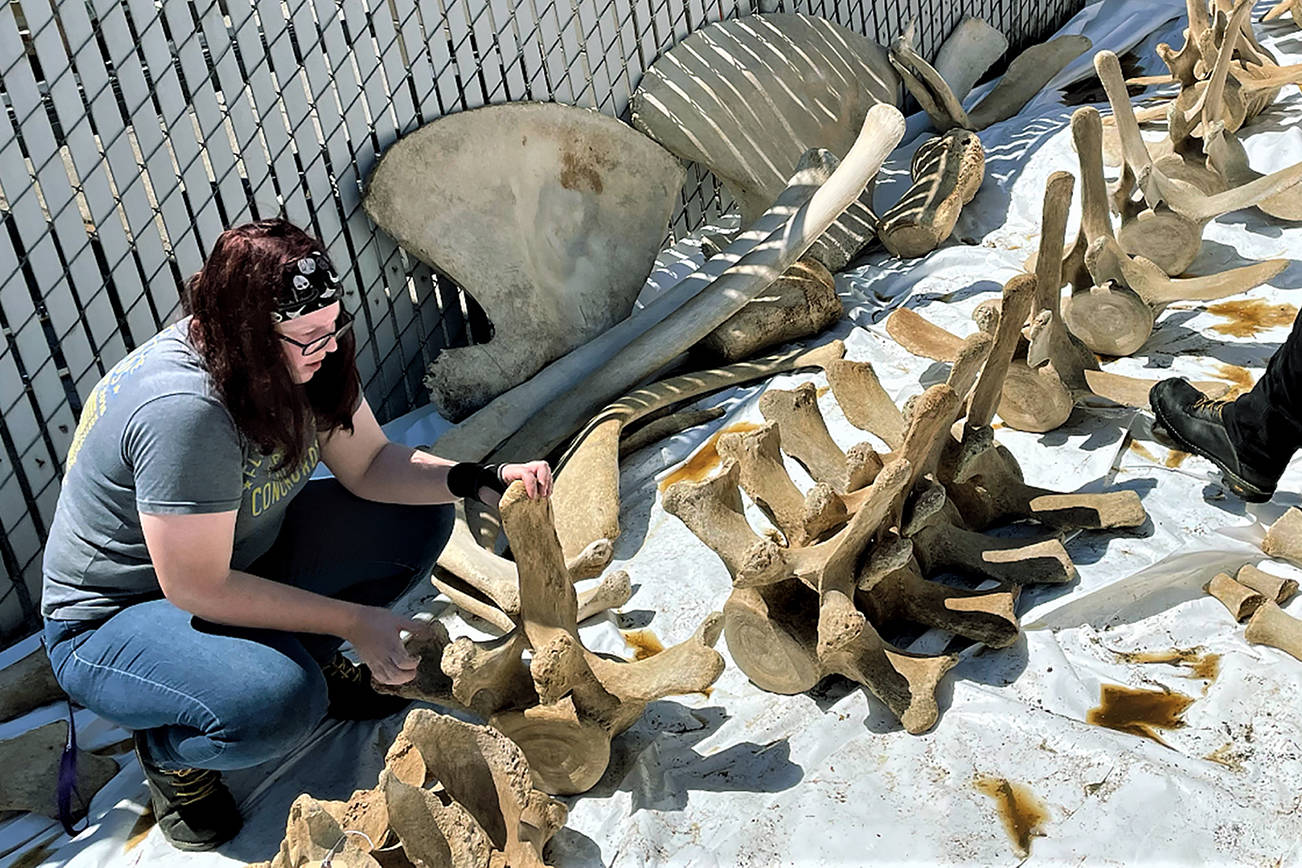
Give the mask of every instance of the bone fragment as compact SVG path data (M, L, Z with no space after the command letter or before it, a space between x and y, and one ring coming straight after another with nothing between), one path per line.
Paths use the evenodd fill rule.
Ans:
M63 692L55 679L48 656L43 645L38 645L28 654L0 670L0 722L12 719L63 697Z
M952 519L958 514L949 503L943 487L936 486L928 489L916 498L912 507L912 515L903 528L904 535L908 537L924 574L933 575L948 569L975 577L992 579L1001 583L1017 585L1039 583L1064 584L1076 579L1076 570L1058 537L1029 542L992 537L957 526Z
M1212 300L1237 294L1260 285L1276 276L1288 266L1289 260L1281 259L1268 260L1202 277L1170 278L1151 262L1141 257L1133 257L1125 253L1114 240L1104 237L1095 240L1087 253L1087 264L1099 285L1109 281L1126 285L1152 307L1159 309L1173 302L1184 300Z
M906 425L905 421L897 406L885 391L876 375L871 363L837 359L826 366L828 382L834 397L848 421L857 428L879 436L890 448L898 448L902 443Z
M877 234L886 248L897 257L908 258L923 256L938 247L952 232L962 207L974 197L984 178L984 151L977 135L966 130L952 130L921 145L915 153L911 167L914 184L893 207L882 215Z
M619 445L619 457L622 458L663 439L722 417L726 413L723 407L711 407L698 409L684 410L658 418L621 439Z
M992 348L973 392L968 413L968 425L982 427L989 425L999 404L1006 375L1021 336L1021 329L1029 314L1036 291L1036 281L1033 275L1021 274L1013 276L1004 286L999 328Z
M1284 515L1269 527L1262 544L1263 551L1270 557L1286 561L1297 566L1302 566L1302 510L1291 506Z
M719 438L717 448L720 456L738 462L740 486L783 534L790 546L803 546L812 543L823 533L846 519L846 512L839 499L824 499L825 508L820 509L797 488L783 466L780 444L780 435L777 423L769 422L757 431L727 434Z
M703 338L694 348L705 357L731 362L744 360L767 348L818 334L837 322L845 312L836 291L833 275L817 260L806 258L798 261L784 272L772 286Z
M1274 600L1278 604L1283 605L1297 593L1299 585L1297 581L1277 576L1246 563L1236 574L1236 581L1262 594L1268 599Z
M785 451L803 465L814 480L828 485L840 494L863 487L879 466L856 459L862 452L847 456L834 441L818 408L816 387L811 383L805 383L792 390L768 390L760 397L759 410L766 420L776 423L781 431Z
M67 738L67 721L58 720L0 742L0 765L5 771L0 778L0 813L9 811L28 812L57 819L56 789L59 776L60 760ZM83 804L74 799L72 809L80 815L93 797L118 771L118 765L111 759L78 750L76 787Z
M1279 649L1302 661L1302 621L1287 614L1273 600L1266 600L1257 610L1248 623L1245 633L1246 640L1251 643L1268 645Z
M1218 600L1230 613L1236 621L1241 622L1253 615L1262 604L1266 602L1266 597L1261 593L1238 582L1226 573L1217 573L1204 587L1204 591Z
M956 655L928 656L907 652L885 642L869 623L851 645L825 656L823 663L825 670L839 673L865 685L899 718L906 731L912 734L924 733L933 726L939 714L935 694L941 677L959 661Z
M532 417L498 450L501 457L545 453L556 446L614 395L626 390L673 359L763 291L798 258L864 188L903 135L903 118L894 107L879 104L868 111L856 142L837 169L786 225L721 276L704 292L666 318L661 328L642 336L626 346L618 358L575 385L549 407L549 412Z
M375 848L373 838L368 842L369 836L345 834L341 821L352 806L347 803L319 801L307 794L300 794L291 805L286 822L286 832L275 857L270 862L256 863L249 868L311 868L320 864L332 853L331 861L343 868L380 868L379 863L371 854ZM481 836L473 839L478 845L473 853L462 852L466 865L487 866L488 842ZM388 813L388 808L382 794L358 792L354 798L372 798ZM440 860L432 864L451 865L445 844Z
M981 19L967 16L953 29L937 52L934 65L937 72L949 87L956 100L962 101L983 73L1004 54L1008 45L1006 37L999 31Z
M814 687L824 674L816 653L817 592L796 580L792 579L761 587L734 588L724 607L724 634L731 656L743 673L762 690L785 695L801 693Z
M913 354L938 361L952 362L957 358L963 339L928 321L911 308L900 307L891 312L885 323L887 332L896 342Z
M1093 285L1084 291L1074 291L1063 303L1063 319L1071 333L1091 350L1102 355L1118 357L1129 356L1142 347L1152 333L1154 318L1152 307L1126 286L1105 281L1102 285Z

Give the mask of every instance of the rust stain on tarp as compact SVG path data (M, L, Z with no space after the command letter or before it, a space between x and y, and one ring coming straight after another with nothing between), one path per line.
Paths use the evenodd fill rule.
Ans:
M1293 324L1299 309L1291 304L1270 304L1261 299L1247 299L1220 303L1206 307L1208 312L1220 317L1225 318L1227 322L1211 326L1213 330L1223 334L1243 338L1255 336L1259 331Z
M1194 701L1191 697L1171 691L1145 690L1104 683L1100 687L1100 705L1087 713L1086 722L1091 724L1150 739L1166 747L1171 747L1156 731L1160 729L1169 730L1185 726L1182 715Z
M632 631L623 631L622 635L625 641L634 648L634 660L640 661L654 656L665 650L661 641L648 629Z
M995 799L998 812L1018 856L1025 858L1029 856L1032 837L1044 835L1041 827L1049 818L1046 807L1025 785L1012 782L1004 778L986 777L975 780L974 785L979 791Z
M1255 381L1251 372L1242 367L1229 364L1221 363L1215 376L1231 384L1231 389L1221 399L1230 400L1252 389Z

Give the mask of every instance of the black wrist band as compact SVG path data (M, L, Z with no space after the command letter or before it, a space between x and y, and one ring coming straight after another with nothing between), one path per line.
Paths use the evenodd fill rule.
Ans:
M505 493L506 485L500 477L500 465L484 465L473 462L461 462L452 466L448 472L447 485L449 492L459 498L477 498L481 489L487 488L499 494Z

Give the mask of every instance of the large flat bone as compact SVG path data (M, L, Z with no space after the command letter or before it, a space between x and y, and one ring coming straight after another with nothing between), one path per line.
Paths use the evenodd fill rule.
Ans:
M502 459L546 453L563 441L614 395L620 394L665 365L763 291L800 256L862 190L903 135L903 118L894 107L878 104L868 111L857 141L833 174L780 230L718 278L710 287L664 320L660 328L631 342L616 359L593 373L551 404L546 413L537 414L504 443L497 453Z
M699 163L719 177L740 208L746 224L768 206L807 149L819 147L845 158L866 115L875 104L897 104L898 81L881 47L862 36L822 18L793 14L762 14L709 24L661 55L645 73L631 100L631 123L682 158ZM832 271L839 271L871 238L875 223L870 192L861 185L857 197L810 253Z
M1273 600L1267 600L1257 610L1248 623L1245 633L1245 637L1249 643L1268 645L1279 649L1302 661L1302 621L1287 614Z
M791 219L835 169L836 161L828 152L811 152L803 167L791 177L768 209L720 252L687 277L665 290L640 310L543 368L528 380L497 397L441 436L437 443L439 455L460 461L482 461L527 419L540 412L587 375L606 364L634 339L657 328L666 318L703 291L743 257L762 244Z
M793 370L822 367L843 356L844 344L838 340L809 349L796 349L723 367L673 377L634 391L603 408L586 426L557 464L552 498L557 516L556 530L567 556L572 557L596 540L618 538L620 532L619 457L621 432L628 424L670 405L727 388Z
M935 70L948 85L955 99L961 102L986 70L1004 54L1008 46L1007 38L998 30L979 18L967 16L955 26L937 52L934 64Z
M1302 566L1302 511L1295 507L1290 507L1283 516L1269 527L1262 544L1262 550L1270 557L1286 561L1297 566Z
M370 177L363 203L373 220L407 250L460 285L479 302L494 325L496 338L478 346L442 350L432 365L428 380L435 405L446 418L459 420L628 315L659 250L686 170L673 156L626 125L598 111L553 103L508 103L448 114L403 137L386 151Z
M0 670L0 722L6 721L61 698L65 695L55 679L48 656L43 645L38 645L33 651Z
M938 247L952 232L962 208L975 196L984 178L984 150L976 134L966 130L952 130L921 145L915 153L911 169L914 183L894 206L881 216L878 235L884 246L897 257L908 258L923 256Z
M68 725L66 721L55 721L0 742L0 765L5 771L0 778L0 812L17 811L57 818L56 789L59 776L60 760L66 742ZM83 804L88 804L93 797L118 771L117 764L110 758L102 757L79 750L77 754L77 789ZM73 810L80 812L81 806L74 797Z

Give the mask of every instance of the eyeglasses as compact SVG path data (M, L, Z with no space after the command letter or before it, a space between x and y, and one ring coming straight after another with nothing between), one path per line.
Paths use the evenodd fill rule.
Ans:
M352 330L353 317L345 311L341 311L336 323L335 330L312 340L308 343L304 343L277 332L280 339L299 348L304 356L311 356L326 348L332 339L340 339Z

